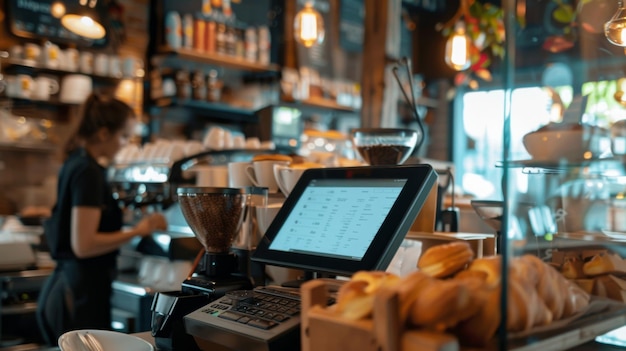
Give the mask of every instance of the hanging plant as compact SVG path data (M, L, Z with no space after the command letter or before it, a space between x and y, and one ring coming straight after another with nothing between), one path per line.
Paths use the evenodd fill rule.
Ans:
M486 81L490 81L493 78L489 69L493 58L503 58L504 52L505 29L503 20L504 12L500 7L490 3L484 3L474 0L461 0L459 9L453 18L444 24L438 24L437 29L441 32L443 36L449 39L453 35L457 22L464 21L466 34L470 38L469 53L470 65L468 69L458 73L455 79L455 85L468 85L471 87L477 87L478 85L474 78L479 78Z

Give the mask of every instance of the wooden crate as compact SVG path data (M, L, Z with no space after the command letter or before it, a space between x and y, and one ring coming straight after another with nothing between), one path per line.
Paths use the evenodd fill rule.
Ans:
M395 291L387 289L381 289L374 300L373 319L353 321L341 318L324 307L330 295L328 283L322 280L314 280L304 284L301 290L302 302L301 327L302 351L418 351L452 351L459 350L458 340L453 335L422 330L405 330L400 320L398 313L399 309L398 296Z

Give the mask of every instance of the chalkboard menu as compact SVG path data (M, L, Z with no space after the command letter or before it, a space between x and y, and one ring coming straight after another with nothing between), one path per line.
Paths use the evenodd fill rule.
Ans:
M365 9L363 0L341 0L340 5L340 24L339 28L340 34L340 44L343 49L348 52L361 52L363 47Z
M107 36L101 39L93 40L82 37L69 31L62 26L60 19L53 16L51 11L52 5L56 0L6 0L6 19L11 33L19 37L37 39L37 38L46 39L59 44L75 44L78 46L101 47L107 44ZM101 18L105 18L106 11L101 5L97 10ZM65 1L68 11L72 10L68 1Z

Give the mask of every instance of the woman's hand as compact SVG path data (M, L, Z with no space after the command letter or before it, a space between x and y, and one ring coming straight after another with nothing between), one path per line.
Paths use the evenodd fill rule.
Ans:
M165 218L162 214L158 213L153 213L146 216L141 219L134 228L138 235L145 236L152 234L156 230L167 230L167 222Z

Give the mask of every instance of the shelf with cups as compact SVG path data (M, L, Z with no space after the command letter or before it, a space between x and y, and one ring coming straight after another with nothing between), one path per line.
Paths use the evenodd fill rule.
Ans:
M0 141L0 151L22 152L26 152L30 153L34 152L39 153L53 153L58 150L58 146L52 143L48 142L34 142L18 141L12 142L4 141Z
M188 99L180 99L173 97L165 97L152 101L152 108L163 108L180 107L195 110L199 115L214 119L219 119L234 122L257 123L258 118L256 114L258 110L231 105L223 102L213 102Z
M138 77L127 77L121 76L117 77L83 72L79 70L72 70L49 67L26 60L6 58L0 60L0 66L3 71L6 70L10 71L13 69L18 69L35 73L58 75L79 74L86 75L94 79L105 82L116 83L124 79L134 79Z
M271 72L280 73L280 66L276 64L265 64L249 61L239 57L215 53L202 52L191 49L182 48L174 49L167 46L163 46L158 50L157 57L160 55L167 56L175 56L180 59L223 67L252 72Z

